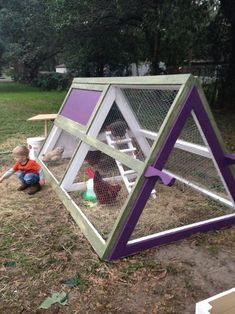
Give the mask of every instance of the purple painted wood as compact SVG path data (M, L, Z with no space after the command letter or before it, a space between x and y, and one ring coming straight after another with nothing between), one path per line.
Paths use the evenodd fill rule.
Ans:
M89 120L98 101L102 92L102 91L91 90L77 89L73 88L70 93L62 110L59 114L63 116L70 119L83 125L86 125Z
M132 210L124 225L117 242L109 258L110 260L129 255L144 249L182 239L196 232L203 232L233 225L235 222L235 214L228 217L222 217L215 221L206 222L202 222L195 226L190 226L183 230L173 231L165 235L157 236L132 244L127 244L128 241L143 210L146 203L155 184L156 179L152 178L145 179ZM197 90L196 87L193 87L181 109L157 157L153 165L156 169L161 170L164 166L184 125L192 110L194 110L198 120L216 161L226 183L233 199L235 202L235 180L229 166L223 151L222 150L219 143L210 121L204 108Z
M184 239L198 232L205 232L217 230L230 226L235 224L235 215L231 215L230 217L222 217L218 220L213 222L206 222L196 226L189 226L182 230L173 230L167 234L163 235L157 235L151 239L147 239L136 243L131 243L126 246L122 253L118 258L128 256L137 252L144 250L161 245L166 244L180 240Z
M225 154L226 163L230 165L231 165L235 164L235 155L229 154Z
M171 186L175 183L175 178L157 169L150 166L149 166L145 172L144 175L145 178L156 177L156 176L160 178L164 185Z

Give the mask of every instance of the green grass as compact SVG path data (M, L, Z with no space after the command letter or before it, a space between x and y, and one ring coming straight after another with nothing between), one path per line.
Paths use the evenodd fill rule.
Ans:
M28 137L39 136L43 134L44 125L43 121L27 121L27 119L37 114L52 113L56 113L59 109L67 92L68 91L57 92L59 91L44 91L25 85L12 82L1 82L0 85L0 145L3 147L7 147L7 145L3 145L5 141L9 140L12 138L18 138L21 140Z

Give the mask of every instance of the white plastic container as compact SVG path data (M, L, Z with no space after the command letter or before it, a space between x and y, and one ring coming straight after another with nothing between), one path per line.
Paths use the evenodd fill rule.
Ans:
M94 191L94 182L92 177L91 179L89 179L86 183L87 190L82 194L83 199L89 201L95 201L97 199L96 196L95 192Z
M27 138L27 143L29 151L29 158L33 160L35 160L38 155L41 148L45 139L44 137L33 137L31 138Z

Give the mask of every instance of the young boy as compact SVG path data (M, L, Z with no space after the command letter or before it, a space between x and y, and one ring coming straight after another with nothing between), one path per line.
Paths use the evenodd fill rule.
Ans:
M22 191L29 188L28 194L31 195L41 190L41 186L45 184L45 181L43 172L39 165L33 160L29 160L29 151L27 147L22 145L19 145L13 149L12 154L13 152L13 157L16 162L11 168L0 177L0 184L4 180L12 175L17 172L18 177L21 182L21 186L16 190Z

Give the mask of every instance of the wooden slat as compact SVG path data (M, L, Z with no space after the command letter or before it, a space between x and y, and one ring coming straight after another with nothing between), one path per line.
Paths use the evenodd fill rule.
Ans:
M119 151L111 147L104 143L103 143L96 139L87 135L83 132L80 130L80 126L75 122L68 119L64 117L60 116L55 122L56 126L57 126L85 142L93 147L94 147L108 155L120 161L128 167L138 172L142 171L144 166L144 163L139 160L135 159L135 160L126 154Z
M87 90L104 91L110 84L109 82L101 85L99 84L94 84L90 85L92 84L82 83L78 83L74 81L73 80L72 87L73 88L83 89Z
M181 85L185 83L188 79L190 76L190 74L179 74L175 75L167 75L151 76L121 77L108 77L102 78L104 77L92 78L74 78L73 83L92 84L126 84L131 85L131 84L135 85L136 84L151 85L156 84L165 85L167 84L172 85Z
M64 189L68 192L83 190L86 188L86 182L81 182L77 183L74 183L70 186L68 190L66 189ZM118 176L102 178L103 180L108 182L111 181L111 182L116 181L123 181L123 179L121 175L119 176ZM133 173L129 173L126 175L128 178L129 179L135 179L137 175L134 171Z
M212 307L211 312L213 314L234 314L235 312L235 291L232 292L217 298L215 296L215 299L209 303Z
M181 84L174 85L172 84L165 84L167 85L160 84L156 85L146 84L147 85L143 84L128 85L126 84L115 84L112 86L117 87L122 90L123 89L136 89L147 90L145 89L152 90L157 90L164 91L162 90L170 91L168 90L175 91L176 91L180 89Z
M40 156L44 153L45 153L50 150L53 150L55 146L55 145L59 138L61 134L62 130L57 127L54 124L45 142L44 143L39 155Z
M52 120L56 119L57 115L58 114L41 114L37 115L27 119L27 121L37 121L41 120L39 121L44 120Z
M235 288L231 289L223 292L204 300L197 303L196 304L196 310L195 314L207 313L208 314L234 314L235 312Z
M159 237L166 236L179 231L186 230L190 228L193 228L197 226L201 226L206 225L209 223L216 222L222 219L234 217L234 214L228 214L230 215L225 215L221 217L212 218L204 221L202 223L201 221L186 225L174 228L167 230L162 231L152 234L134 239L128 241L128 245L135 245L142 242L150 240L156 238L156 236Z
M61 179L61 185L64 189L69 190L70 187L73 183L79 171L80 167L81 167L88 152L90 146L85 143L80 142L77 149L74 152L70 161L67 167L63 177Z
M202 156L207 158L211 158L211 155L207 147L182 140L177 140L175 145L175 149L176 148ZM144 129L140 129L140 131L139 132L147 138L151 139L152 140L156 140L157 137L159 133L150 131Z

